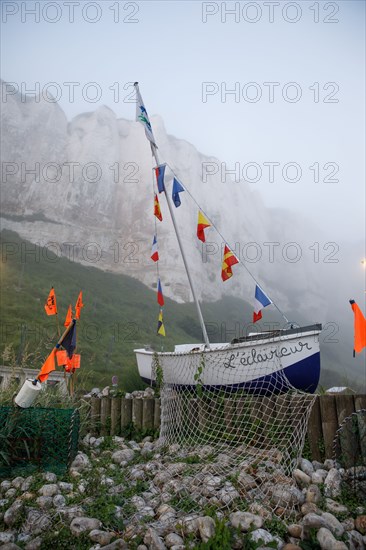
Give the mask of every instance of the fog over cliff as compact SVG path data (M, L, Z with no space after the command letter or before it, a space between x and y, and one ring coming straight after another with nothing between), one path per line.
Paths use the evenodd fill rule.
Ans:
M102 107L93 112L80 114L69 123L58 104L16 95L8 97L2 112L3 145L2 213L5 217L4 226L17 231L24 237L73 257L78 261L136 277L149 286L156 282L156 268L149 258L154 228L152 181L152 161L149 144L139 123L117 118L109 108ZM220 164L219 160L203 156L189 142L166 135L163 120L153 116L152 120L161 158L170 165L223 235L271 295L286 309L288 288L297 288L314 293L311 277L315 275L312 259L317 252L304 249L313 243L306 221L293 218L290 213L266 209L258 193L249 190L245 183L235 183L220 173L209 175ZM207 245L202 246L195 236L198 208L186 192L181 194L182 206L175 211L188 259L200 298L213 301L226 292L249 300L254 283L242 267L235 268L235 277L224 285L220 279L222 238L212 229L206 231ZM171 298L185 301L190 299L186 279L164 196L159 195L164 221L157 224L161 277ZM171 179L167 168L167 188L171 191ZM278 266L274 273L271 263ZM79 243L67 247L65 243Z
M151 288L156 288L156 266L150 259L152 239L155 229L153 210L152 173L153 164L149 145L141 125L133 121L118 118L107 106L76 116L69 122L58 104L14 94L8 96L2 106L2 162L1 203L2 227L16 231L24 238L85 264L135 277ZM167 135L162 119L156 116L151 119L161 159L169 165L250 270L265 290L283 311L299 311L299 318L312 322L335 323L340 327L340 348L352 350L349 338L352 319L347 303L348 298L364 299L361 269L355 274L354 266L362 256L362 247L356 237L354 246L325 242L320 230L307 221L305 211L302 218L288 210L267 209L258 192L250 190L244 182L223 181L221 172L202 178L203 171L221 161L203 155L185 140ZM255 283L242 266L233 266L234 276L224 284L221 280L222 238L211 228L206 231L206 246L195 237L198 208L185 191L181 196L182 204L175 212L195 285L200 299L213 302L224 294L235 295L250 302L253 297ZM164 222L156 221L160 256L159 269L165 295L179 301L191 300L186 278L164 196L159 195ZM171 173L167 168L166 187L171 194ZM134 105L131 105L131 119L134 115Z

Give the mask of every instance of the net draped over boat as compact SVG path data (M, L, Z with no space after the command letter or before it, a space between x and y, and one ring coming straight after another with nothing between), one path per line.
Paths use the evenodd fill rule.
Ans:
M233 511L245 509L244 503L255 507L255 502L264 504L267 509L280 515L287 513L296 505L302 504L304 498L291 476L303 448L308 419L315 397L292 388L281 367L281 360L275 353L272 360L250 364L246 366L247 382L238 385L236 370L233 366L233 349L226 352L190 353L174 354L174 362L170 354L155 354L153 361L154 378L161 384L161 420L160 443L162 447L163 462L174 479L161 488L163 492L171 493L172 500L178 509L182 501L186 512L213 506L219 509L227 507ZM269 377L263 375L269 371L274 375Z

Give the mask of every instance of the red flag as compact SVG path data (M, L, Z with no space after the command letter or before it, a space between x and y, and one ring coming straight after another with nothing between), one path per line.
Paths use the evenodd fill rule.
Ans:
M154 196L154 214L160 222L161 221L163 220L158 197L156 193Z
M350 300L351 307L354 313L354 352L360 353L365 346L366 348L366 320L361 310L354 300Z
M75 307L75 317L76 319L80 319L80 315L81 309L82 307L83 309L84 305L82 301L82 291L80 291Z
M55 350L54 348L44 363L37 378L41 383L48 379L49 373L55 370Z
M68 327L70 324L72 320L72 305L70 304L68 309L64 324L65 327Z
M204 229L211 226L211 225L204 215L203 215L201 211L199 211L198 215L197 236L202 242L205 242L205 236Z
M48 297L44 306L46 312L48 316L52 315L57 314L57 307L55 291L53 287L52 287L49 293Z
M231 266L236 264L239 262L235 255L234 254L226 244L225 246L222 265L222 270L221 277L222 275L222 280L225 281L231 277L232 277L233 273L231 267Z
M262 318L262 314L261 309L258 313L254 312L253 313L253 323L255 323L261 319Z

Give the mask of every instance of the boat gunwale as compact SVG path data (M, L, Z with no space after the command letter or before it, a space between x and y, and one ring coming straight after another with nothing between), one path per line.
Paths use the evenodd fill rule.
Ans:
M144 348L134 349L134 353L144 355L153 355L156 353L157 355L166 357L171 356L198 355L203 353L208 354L216 353L226 351L233 349L235 350L241 347L248 347L253 341L256 345L264 343L268 344L290 339L294 335L306 336L319 334L322 330L322 324L315 324L304 327L293 328L266 332L267 336L263 336L263 333L250 336L243 337L232 343L223 344L223 347L219 347L214 349L198 349L195 351L191 350L187 351L160 352L152 350L147 350ZM202 343L192 344L192 346L202 346Z

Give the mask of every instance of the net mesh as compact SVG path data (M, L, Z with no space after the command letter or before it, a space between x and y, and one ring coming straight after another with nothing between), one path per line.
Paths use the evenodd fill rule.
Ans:
M334 441L334 457L341 465L345 470L345 475L343 481L353 493L355 498L365 502L366 500L366 409L360 409L345 418L338 428Z
M302 497L292 478L292 472L303 449L308 419L315 397L295 389L285 376L278 353L271 354L273 359L246 365L244 375L233 368L232 351L222 351L218 353L155 354L153 361L153 376L161 385L161 428L159 442L165 467L171 475L170 482L161 486L165 502L171 500L179 510L180 503L184 502L184 512L190 512L212 506L222 509L226 507L232 510L243 509L243 503L261 502L266 504L267 509L280 515L289 511L302 502Z
M39 469L50 471L59 474L64 473L77 452L80 421L79 411L72 409L40 408L36 407L24 409L3 405L0 409L0 476L17 475L23 474Z

